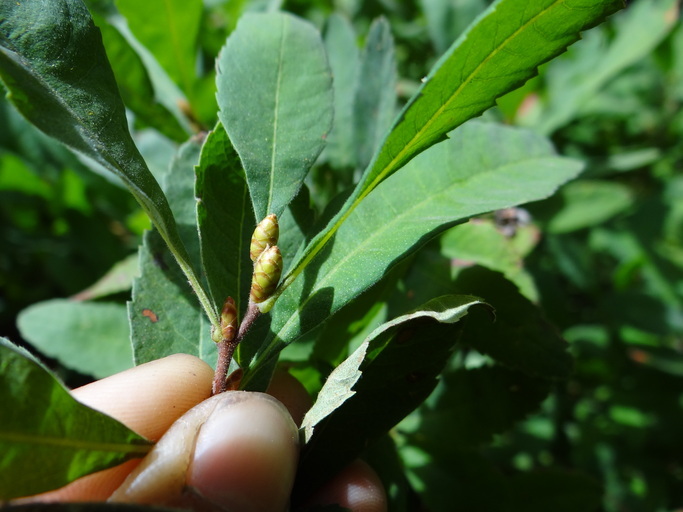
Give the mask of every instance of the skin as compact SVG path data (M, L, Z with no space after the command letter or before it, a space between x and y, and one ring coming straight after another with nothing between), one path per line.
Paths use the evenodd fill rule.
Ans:
M297 428L310 404L310 398L300 383L284 372L276 374L267 394L231 391L210 397L213 371L206 363L193 356L179 354L145 364L72 391L78 400L115 418L145 437L157 442L152 451L142 460L133 460L116 467L84 477L58 490L15 501L20 502L110 501L174 506L200 511L218 511L249 512L286 510L295 474L298 455L298 435ZM375 472L363 461L356 461L343 470L312 496L307 505L336 503L355 512L385 512L387 508L385 491Z

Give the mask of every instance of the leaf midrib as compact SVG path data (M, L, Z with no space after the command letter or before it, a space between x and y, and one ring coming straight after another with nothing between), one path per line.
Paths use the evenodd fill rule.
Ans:
M287 20L283 19L280 37L280 46L278 58L277 80L276 83L273 128L273 139L271 157L271 162L269 178L270 181L269 186L268 201L265 213L266 216L271 212L274 193L275 169L278 138L279 112L281 85L284 56L284 46L285 33L287 25ZM256 219L258 223L260 219Z
M28 434L14 431L5 431L0 434L0 442L7 442L17 444L23 444L79 450L85 450L101 452L109 452L127 454L137 454L144 455L150 451L152 445L144 444L98 442L69 438Z

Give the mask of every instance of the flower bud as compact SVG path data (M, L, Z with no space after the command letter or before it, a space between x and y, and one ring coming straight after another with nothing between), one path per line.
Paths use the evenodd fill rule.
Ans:
M237 329L237 317L238 315L235 302L232 297L228 297L225 301L221 313L221 317L220 321L222 341L232 341L236 335Z
M277 244L279 235L279 227L277 217L275 214L270 214L261 221L256 227L253 233L250 246L250 254L251 260L255 262L263 251L269 246L274 246Z
M257 303L263 302L271 296L276 288L281 276L283 263L280 251L277 246L270 246L264 250L256 261L254 267L250 295L252 302Z

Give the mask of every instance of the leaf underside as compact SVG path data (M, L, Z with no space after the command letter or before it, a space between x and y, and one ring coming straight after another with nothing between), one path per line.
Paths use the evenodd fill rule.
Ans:
M446 296L432 300L414 312L402 316L381 326L370 334L360 347L331 374L311 410L306 416L302 425L307 442L302 451L297 479L299 486L294 493L301 497L315 488L353 459L372 441L392 427L422 402L436 386L438 375L448 360L461 330L459 322L472 306L484 304L474 296Z

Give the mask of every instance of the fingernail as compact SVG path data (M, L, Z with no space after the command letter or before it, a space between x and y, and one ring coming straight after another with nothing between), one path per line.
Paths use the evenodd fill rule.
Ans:
M200 429L196 441L195 450L188 476L187 483L197 494L223 508L234 512L283 511L287 508L295 474L298 455L298 434L297 429L288 412L280 402L267 394L236 391L231 393L231 400L221 402Z

